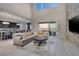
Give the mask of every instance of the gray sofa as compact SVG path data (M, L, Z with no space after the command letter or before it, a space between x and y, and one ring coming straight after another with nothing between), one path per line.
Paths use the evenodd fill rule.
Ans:
M25 33L16 33L18 34L14 34L13 39L14 46L15 45L17 45L22 47L23 46L26 44L27 44L33 41L35 35L33 33L29 35L28 35Z

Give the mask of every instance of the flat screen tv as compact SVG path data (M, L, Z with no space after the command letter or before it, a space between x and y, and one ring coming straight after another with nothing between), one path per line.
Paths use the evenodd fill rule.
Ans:
M73 17L73 18L69 20L69 31L79 33L79 16L77 16Z

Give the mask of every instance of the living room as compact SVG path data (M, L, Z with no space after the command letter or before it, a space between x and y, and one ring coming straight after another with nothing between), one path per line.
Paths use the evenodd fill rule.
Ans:
M73 55L79 55L79 48L75 46L74 42L75 44L76 42L78 46L78 39L74 40L70 39L72 35L72 37L76 34L69 32L68 27L68 20L70 19L66 19L69 17L73 15L72 13L68 14L71 10L70 8L66 9L72 4L60 3L18 3L20 4L16 3L0 3L0 49L1 47L0 51L0 55L3 56L58 56L62 55L60 56ZM76 6L75 4L72 5ZM70 6L73 8L75 7ZM73 44L72 42L73 40Z
M6 3L2 3L1 5L0 3L1 13L1 26L2 24L1 29L2 27L1 34L1 42L12 42L11 44L16 47L16 46L21 47L28 46L28 44L34 41L35 42L31 45L39 46L44 45L46 45L46 46L43 46L46 47L47 45L47 48L46 48L47 49L45 50L49 52L46 54L51 55L52 55L49 50L47 50L48 48L48 43L47 41L52 42L53 42L52 40L48 40L49 38L49 36L51 36L50 38L55 35L55 36L59 36L61 39L65 39L66 37L66 19L65 14L66 16L66 11L65 4L51 3L35 3L37 4L31 3L32 4L28 3L30 4L25 3L27 4L23 3L25 4L21 3L19 4L11 3L13 4ZM43 6L44 8L41 7ZM54 43L50 44L51 45ZM51 46L50 49L52 48ZM3 25L4 23L4 27ZM52 50L51 52L53 52ZM52 54L54 55L54 53ZM65 28L62 28L63 27ZM2 44L3 46L3 43ZM31 48L32 50L32 47ZM5 53L4 54L5 56ZM45 56L45 53L44 54Z
M28 47L29 42L30 43L35 46L39 46L37 47L48 44L45 42L48 40L49 32L49 28L48 24L49 25L48 23L47 26L46 26L42 24L42 26L39 25L41 24L38 24L39 28L37 31L35 31L32 25L36 25L35 26L37 25L32 23L35 22L31 19L33 19L32 16L33 18L31 8L32 8L32 4L26 4L28 3L24 4L20 3L22 4L17 4L13 3L11 4L7 3L9 4L5 3L1 3L3 4L0 4L0 19L1 17L0 24L0 46L2 49L0 50L1 54L0 55L13 55L11 54L12 52L14 56L15 55L29 55L28 53L25 53L25 54L21 52L24 51L22 49L25 48L23 47L27 45L27 47L32 49L32 47ZM14 54L13 52L19 49L20 47L21 49L22 51L20 51L21 53L17 52L20 53L18 54L15 52ZM33 40L36 39L34 38L39 39L41 38L41 40ZM47 54L50 55L49 51L48 50ZM32 55L37 55L32 53L29 54L31 55L34 54ZM9 49L9 51L5 51L8 49ZM38 49L39 48L35 49L38 50ZM46 54L44 53L43 53L44 55ZM26 8L27 7L29 8Z

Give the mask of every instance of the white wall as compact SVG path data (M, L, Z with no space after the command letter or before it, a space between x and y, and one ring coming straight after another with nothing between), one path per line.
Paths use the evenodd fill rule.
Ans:
M0 3L0 8L2 8L9 11L19 15L23 16L27 18L31 18L31 4L27 3Z
M32 5L33 13L32 12L33 17L32 26L34 30L34 31L38 31L38 22L45 22L56 21L58 24L58 30L61 37L62 38L66 38L66 9L65 4L59 4L59 7L54 9L44 10L38 11L40 12L35 11L35 7L34 9Z

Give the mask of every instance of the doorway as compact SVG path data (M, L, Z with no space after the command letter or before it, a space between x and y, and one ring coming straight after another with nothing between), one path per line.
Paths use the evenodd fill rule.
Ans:
M49 22L49 35L52 36L56 36L57 32L57 22Z
M56 36L57 32L57 27L58 29L57 22L41 22L37 24L39 24L39 30L43 30L48 31L50 36Z

